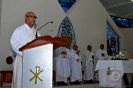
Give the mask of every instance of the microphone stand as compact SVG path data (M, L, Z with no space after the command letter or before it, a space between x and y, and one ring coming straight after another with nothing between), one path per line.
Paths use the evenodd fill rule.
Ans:
M42 26L38 29L37 29L36 33L35 37L36 35L36 39L38 36L37 35L37 31L39 30L49 23L53 23L53 21L49 22L48 22Z
M133 57L133 54L132 54L126 49L123 50L127 50L129 54Z

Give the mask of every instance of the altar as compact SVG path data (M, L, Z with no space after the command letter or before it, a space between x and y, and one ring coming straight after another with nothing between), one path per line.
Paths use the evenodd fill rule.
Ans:
M128 81L127 77L125 73L133 73L133 61L119 60L99 60L97 63L95 70L95 71L98 70L99 78L99 86L104 87L115 87L117 86L119 88L123 88L121 87L122 83L122 76L124 79L125 85L132 86L132 81L130 85L128 82Z

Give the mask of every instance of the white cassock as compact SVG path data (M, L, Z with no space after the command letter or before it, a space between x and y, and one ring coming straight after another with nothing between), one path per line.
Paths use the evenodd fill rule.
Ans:
M56 77L56 82L61 82L62 81L66 83L67 83L67 79L70 75L70 60L69 62L70 58L70 51L65 47L60 47L56 49L55 52L55 56L54 61L55 59L55 63L54 67L55 65ZM68 54L64 54L66 55L61 54L61 52L65 52Z
M92 57L92 55L95 55L88 50L86 50L86 52L84 54L85 63L84 76L84 80L93 80L94 72L94 66L93 61L94 61Z
M99 60L106 60L108 58L107 51L100 49L96 51L96 58ZM102 56L102 53L106 54L104 55L106 56Z
M96 58L99 60L107 60L108 58L107 51L100 49L96 51ZM99 80L99 76L97 72L96 79L97 80ZM103 52L105 56L102 56Z
M21 26L17 28L16 28L12 35L10 42L11 42L11 46L13 50L16 54L16 57L13 62L13 77L12 84L12 88L21 88L22 74L22 53L23 52L19 51L19 48L23 46L28 42L29 42L34 39L35 39L36 29L33 28L35 27L30 28L27 24L25 24Z
M82 72L81 68L82 70L81 61L81 55L79 55L81 54L77 55L75 50L71 49L70 54L71 52L70 64L71 72L70 76L71 82L78 81L76 80L81 81L82 81ZM79 62L76 60L79 59Z

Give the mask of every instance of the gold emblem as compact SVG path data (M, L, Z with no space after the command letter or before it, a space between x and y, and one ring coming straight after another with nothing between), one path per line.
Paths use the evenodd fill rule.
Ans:
M36 72L35 72L31 69L30 68L30 72L34 74L34 76L30 79L29 80L30 82L34 80L32 79L35 79L35 84L38 84L38 80L40 80L42 83L43 79L40 78L39 75L40 74L45 71L42 70L44 69L41 70L39 66L36 66Z
M64 58L66 58L66 54L62 54L62 58L66 59Z

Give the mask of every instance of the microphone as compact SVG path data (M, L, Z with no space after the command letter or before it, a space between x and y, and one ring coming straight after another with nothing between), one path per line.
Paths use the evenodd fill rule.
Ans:
M48 22L42 26L38 29L37 29L36 33L35 37L36 35L36 39L38 36L37 35L37 31L39 30L49 23L53 23L53 21L49 22Z
M122 49L128 51L128 52L132 57L133 55L133 54L132 54L126 49Z

